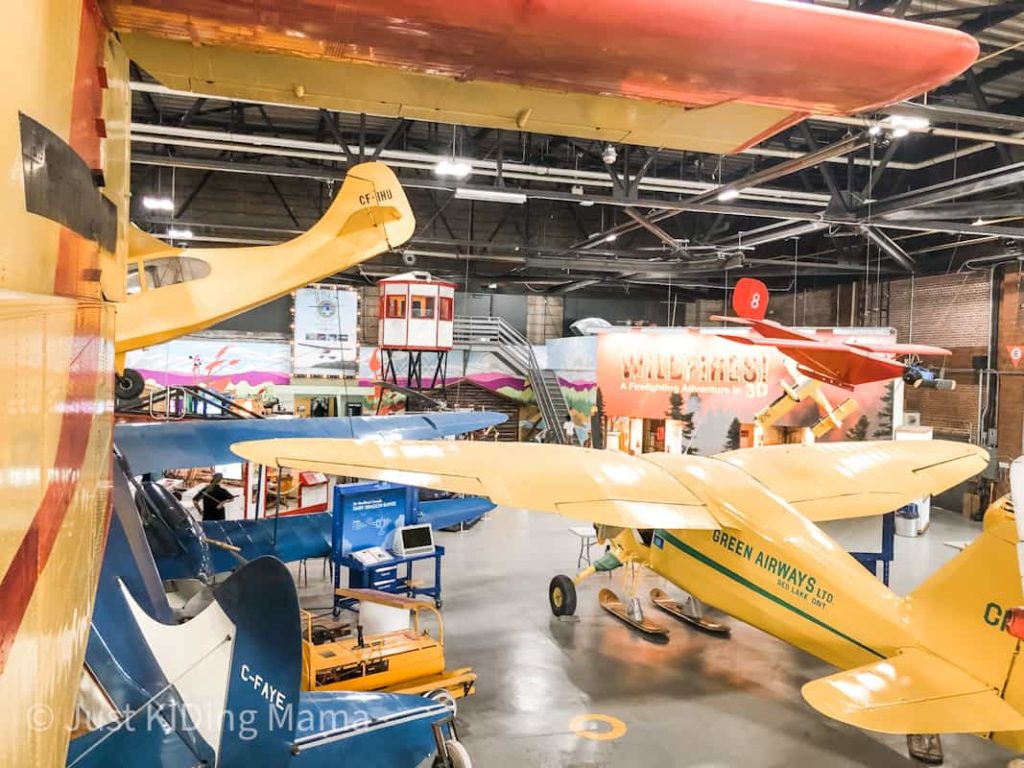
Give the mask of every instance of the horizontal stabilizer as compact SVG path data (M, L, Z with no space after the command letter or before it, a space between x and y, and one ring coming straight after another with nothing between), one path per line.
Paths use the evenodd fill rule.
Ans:
M872 516L890 512L916 499L943 491L983 471L989 462L988 451L977 446L950 441L935 440L907 442L887 441L848 442L810 445L782 445L736 450L715 457L741 469L782 497L804 515L814 522Z
M637 528L712 529L721 527L722 521L676 476L648 460L622 453L556 445L517 443L422 441L379 442L312 439L286 439L239 443L231 447L236 454L252 462L336 474L488 497L496 504L558 514L572 518L611 526Z
M1000 697L999 693L954 665L924 650L908 649L891 658L815 680L803 686L802 693L806 701L819 712L839 721L864 729L893 734L987 733L997 731L1024 730L1024 717Z

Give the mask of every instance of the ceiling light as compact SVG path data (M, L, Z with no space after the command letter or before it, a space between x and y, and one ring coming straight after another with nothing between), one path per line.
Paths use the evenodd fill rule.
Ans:
M893 138L902 138L907 136L910 132L908 128L904 127L897 127L893 129L891 134Z
M882 131L882 127L877 123L870 126L868 130L869 135L874 136L878 136Z
M585 199L581 199L578 204L582 207L591 207L595 204L595 200Z
M927 118L917 116L891 115L884 121L894 128L905 128L909 131L920 131L925 130L931 125Z
M603 239L607 242L614 242L617 238L617 234L615 233L610 233Z
M497 289L498 287L497 283L491 283L487 285L488 289L493 290Z
M612 144L608 144L604 149L601 156L603 162L607 165L611 165L615 163L617 159L617 150Z
M173 211L174 204L172 199L165 197L144 196L142 200L143 207L149 210Z
M519 191L510 191L487 188L465 188L461 187L456 189L455 196L458 199L491 202L500 202L514 204L524 204L527 199L526 193Z
M472 167L468 162L459 159L447 157L440 160L435 166L434 171L436 175L452 177L461 179L469 176L472 172Z
M972 226L985 226L986 222L980 217L977 218L977 219L972 222Z
M740 194L740 190L735 188L726 188L717 194L717 200L721 202L726 202L734 200L738 198Z
M194 236L192 230L188 229L170 227L166 232L166 236L170 238L181 239L190 239Z

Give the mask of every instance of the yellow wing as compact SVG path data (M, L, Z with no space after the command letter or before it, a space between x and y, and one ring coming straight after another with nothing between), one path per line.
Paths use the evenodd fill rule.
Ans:
M807 702L818 711L839 721L870 730L895 734L1012 731L1024 729L1024 717L999 696L999 692L950 663L924 650L908 649L890 658L812 681L801 689Z
M251 462L364 478L488 497L497 504L559 514L572 518L613 526L635 528L716 529L723 526L708 506L674 475L641 458L621 453L566 446L510 443L431 441L392 442L327 439L282 439L236 443L231 448L237 455Z
M772 446L727 452L714 457L742 470L782 497L808 518L815 522L877 515L894 510L918 498L940 492L984 470L989 460L988 451L977 446L949 441L936 440L902 442L884 441Z

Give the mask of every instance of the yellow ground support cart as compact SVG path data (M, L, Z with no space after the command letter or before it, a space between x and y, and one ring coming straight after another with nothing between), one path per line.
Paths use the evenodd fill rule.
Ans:
M337 631L314 626L312 615L303 611L303 690L379 691L434 696L446 692L456 699L474 693L476 675L469 667L446 671L443 650L443 619L433 603L395 595L375 590L342 588L336 590L337 596L409 611L411 622L407 628L365 636L360 632L340 636ZM437 638L421 625L421 614L425 612L433 613L437 623Z

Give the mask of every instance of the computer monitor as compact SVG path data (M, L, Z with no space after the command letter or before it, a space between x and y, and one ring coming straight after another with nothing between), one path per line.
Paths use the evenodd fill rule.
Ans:
M432 527L430 523L399 527L395 532L393 550L396 555L403 556L432 553L435 549Z

